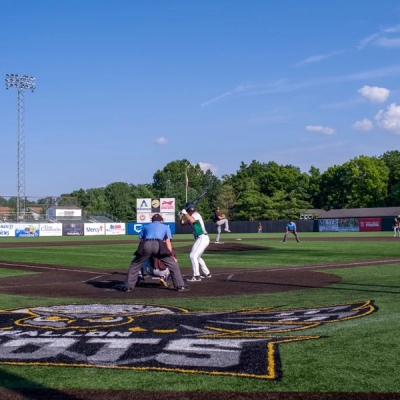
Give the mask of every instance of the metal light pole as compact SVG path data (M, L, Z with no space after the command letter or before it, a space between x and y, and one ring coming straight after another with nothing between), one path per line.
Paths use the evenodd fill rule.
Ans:
M21 210L23 210L23 215L25 219L26 206L25 183L25 98L24 94L26 89L33 91L35 90L35 78L26 75L20 76L16 74L6 74L5 85L6 83L6 89L14 88L18 89L17 114L17 221L20 221Z

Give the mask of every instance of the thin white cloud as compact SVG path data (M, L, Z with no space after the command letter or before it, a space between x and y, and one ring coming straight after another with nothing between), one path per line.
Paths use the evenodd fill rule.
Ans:
M379 33L375 33L359 41L359 43L357 47L360 50L367 46L370 43L374 41L379 38L382 34L380 31Z
M353 98L346 100L332 103L324 104L320 105L319 108L348 108L352 106L354 106L361 103L365 103L365 102L362 98L356 97L358 98Z
M383 32L386 33L395 33L400 32L400 24L397 24L397 25L389 27L385 29L383 29Z
M164 145L168 143L168 142L164 137L160 137L156 139L153 143L157 145Z
M392 103L387 107L387 111L381 110L380 109L375 118L377 122L378 126L387 131L396 134L400 135L400 106L397 106L396 103Z
M381 37L383 38L379 38L374 44L375 44L380 47L391 48L400 48L400 38L393 38Z
M391 76L400 76L400 63L392 66L376 69L364 71L346 75L330 76L302 81L293 82L283 79L270 83L263 82L237 86L235 89L214 97L202 103L201 106L206 106L224 99L238 98L238 97L289 92L311 87L350 82L360 80L365 80Z
M368 86L366 85L357 91L363 98L372 103L382 103L386 101L389 96L390 92L388 89L374 86L375 87Z
M325 127L320 125L317 126L310 125L306 126L305 130L311 132L315 132L331 135L335 133L335 130L329 127Z
M312 63L318 62L335 56L340 55L348 51L345 49L343 50L333 51L329 53L327 53L316 55L311 56L297 63L296 66L301 66Z
M373 129L373 124L370 120L366 119L361 120L363 121L358 121L353 124L353 129L360 131L369 131Z
M385 34L397 33L400 32L400 23L399 25L395 25L387 28L381 29L380 31L368 36L361 40L359 42L358 47L357 45L358 50L361 50L370 44L377 45L383 47L396 47L394 46L388 46L384 44L389 42L392 40L388 39L390 41L388 42L382 39L386 38Z
M393 48L394 47L400 47L400 39L390 39L385 36L385 34L388 34L400 32L400 25L396 25L386 28L380 30L380 31L370 35L360 40L355 50L360 50L364 49L367 45L371 44L383 47ZM311 56L297 63L296 66L303 66L308 64L322 61L332 57L346 53L354 49L343 49Z
M210 170L213 174L217 174L216 173L218 169L217 167L209 163L200 162L198 163L202 171L205 171Z

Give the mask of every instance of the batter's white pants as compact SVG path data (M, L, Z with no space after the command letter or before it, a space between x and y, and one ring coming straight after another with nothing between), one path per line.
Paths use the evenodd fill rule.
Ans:
M201 256L210 243L210 239L208 235L203 234L203 235L198 236L193 245L190 254L190 259L192 266L193 276L200 276L200 267L203 274L208 275L210 272Z

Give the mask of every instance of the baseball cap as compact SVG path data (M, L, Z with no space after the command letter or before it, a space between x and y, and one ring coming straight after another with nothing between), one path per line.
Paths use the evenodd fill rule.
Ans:
M156 215L155 213L151 219L152 222L158 221L161 222L163 221L163 219L162 215L161 215L157 213Z

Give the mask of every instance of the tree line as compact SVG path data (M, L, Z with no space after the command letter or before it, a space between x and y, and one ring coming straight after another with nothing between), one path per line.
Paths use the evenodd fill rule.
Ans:
M188 180L188 200L193 199L206 188L208 194L198 201L197 206L205 220L209 220L216 206L219 206L229 219L245 221L260 220L277 220L297 217L308 209L336 209L395 206L400 204L400 151L387 151L379 157L360 156L352 159L341 165L330 166L324 173L312 165L308 173L301 172L300 168L292 165L279 165L275 162L262 163L254 160L248 165L242 162L237 172L217 178L210 170L203 171L199 164L193 165L186 159L169 162L163 169L155 172L152 183L135 185L123 182L115 182L101 188L81 189L69 193L61 194L61 198L77 197L77 205L85 211L92 214L106 212L123 221L136 221L136 198L175 198L178 209L184 205L186 200L186 173ZM0 198L0 205L7 205L7 200Z

